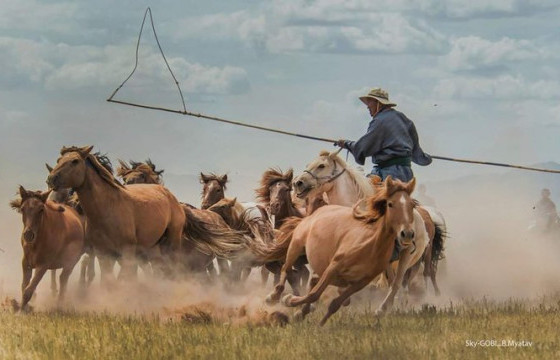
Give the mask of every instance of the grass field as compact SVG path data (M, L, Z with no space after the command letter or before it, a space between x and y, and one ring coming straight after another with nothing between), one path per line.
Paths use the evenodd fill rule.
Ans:
M379 321L374 320L371 309L367 306L345 308L332 318L323 329L316 326L325 309L320 308L302 323L291 323L285 326L261 325L257 322L236 323L215 320L210 316L199 322L180 320L170 321L154 316L123 316L103 313L39 312L27 314L14 313L6 309L0 313L0 359L173 359L177 358L240 359L493 359L560 359L560 344L558 330L560 326L560 300L547 298L535 303L512 300L501 302L473 301L457 305L450 304L440 308L425 306L417 310L395 311ZM505 341L527 342L500 347L481 340L495 341L500 345ZM476 347L467 345L467 341L478 342Z

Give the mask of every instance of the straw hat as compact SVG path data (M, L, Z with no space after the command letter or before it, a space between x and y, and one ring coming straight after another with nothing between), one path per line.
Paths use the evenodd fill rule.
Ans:
M384 90L380 88L374 88L370 90L368 94L360 97L358 98L367 105L366 99L370 98L374 99L378 101L382 104L389 106L396 106L396 104L390 101L389 100L389 94Z

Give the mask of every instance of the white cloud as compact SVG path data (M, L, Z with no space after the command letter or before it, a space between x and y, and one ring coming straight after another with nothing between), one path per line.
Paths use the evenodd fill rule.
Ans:
M365 3L345 4L340 1L321 1L309 4L295 0L286 2L277 2L272 5L253 11L240 11L228 14L223 13L181 20L173 34L179 38L201 38L237 39L247 44L273 53L292 52L389 53L400 53L415 52L428 53L441 52L446 44L443 36L420 20L412 20L397 12L379 12ZM368 9L364 11L355 11L362 8Z
M494 100L522 100L535 99L548 100L560 98L560 82L551 80L541 80L530 82L519 76L503 75L495 78L467 77L459 77L444 79L439 81L434 90L434 96L441 98L483 99Z
M48 3L32 0L3 0L0 12L0 29L13 30L44 30L63 32L68 31L71 27L79 24L74 19L79 5L74 2L60 2Z
M73 46L13 38L0 38L0 50L3 54L0 63L4 70L2 77L15 83L30 82L44 84L45 88L51 90L65 89L70 90L84 88L117 86L120 78L124 79L130 72L133 62L134 49L130 47L107 46L103 47L87 46ZM242 93L248 90L247 72L243 68L229 66L219 67L190 62L180 57L172 57L167 59L183 89L187 93L192 92L214 94ZM147 87L162 79L168 80L170 76L161 55L150 48L143 48L140 53L139 67L138 72L143 74L136 85Z
M518 61L543 58L548 55L545 50L538 47L528 40L518 40L505 37L497 41L492 41L475 36L469 36L456 38L451 40L451 51L439 61L445 66L452 70L473 70L504 65L509 63Z

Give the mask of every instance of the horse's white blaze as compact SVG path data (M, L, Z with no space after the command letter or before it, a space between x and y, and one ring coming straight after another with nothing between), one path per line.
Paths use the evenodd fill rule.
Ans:
M408 224L409 220L408 213L407 213L405 205L406 205L406 199L404 194L402 194L400 199L399 202L403 205L402 209L404 214L405 223L406 221Z

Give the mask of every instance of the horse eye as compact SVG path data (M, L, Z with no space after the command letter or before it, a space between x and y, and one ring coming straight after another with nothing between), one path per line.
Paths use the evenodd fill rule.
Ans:
M71 162L72 165L77 165L79 162L79 160L77 159L73 159Z
M320 169L326 168L325 167L325 165L323 164L321 164L317 167Z
M217 189L217 193L220 193L221 191L221 189Z
M387 205L388 207L392 208L393 207L393 203L392 202L388 202Z

